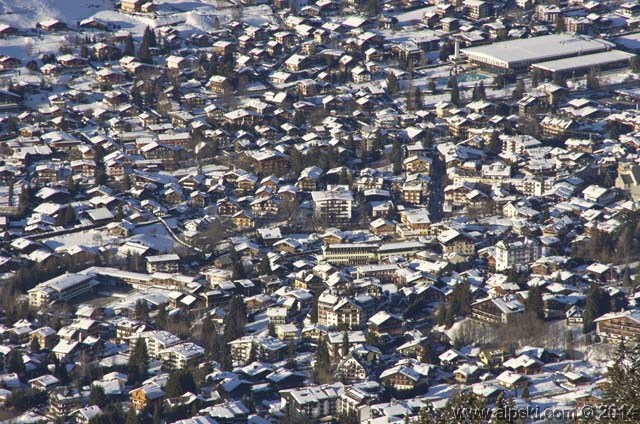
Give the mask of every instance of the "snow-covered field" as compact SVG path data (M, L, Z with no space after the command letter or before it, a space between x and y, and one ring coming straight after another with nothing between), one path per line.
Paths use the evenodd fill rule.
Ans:
M0 53L22 59L30 59L46 53L57 53L61 47L70 43L71 39L79 34L75 31L82 20L93 17L107 24L111 30L122 30L131 32L139 40L146 26L156 28L170 24L175 25L178 30L186 32L207 32L213 30L216 17L221 25L236 18L254 26L266 23L275 23L274 17L270 7L266 5L244 7L234 12L229 3L224 0L156 0L157 12L153 14L130 14L122 13L117 9L113 0L0 0L0 24L6 24L36 34L30 37L18 36L0 40ZM47 33L43 31L34 32L37 23L52 19L58 19L65 23L71 31L60 33Z
M75 26L76 22L91 16L102 10L113 10L114 6L113 0L0 0L0 23L10 25L21 28L34 28L36 23L43 20L52 19L58 19L67 23L71 26Z
M103 246L116 239L107 235L106 231L94 230L85 231L59 236L43 240L44 244L52 250L61 251L65 251L74 246L96 247Z

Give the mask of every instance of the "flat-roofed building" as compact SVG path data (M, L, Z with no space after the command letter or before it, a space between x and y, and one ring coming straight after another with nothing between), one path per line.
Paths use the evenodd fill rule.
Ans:
M570 34L554 34L544 36L506 41L493 44L461 49L462 53L466 55L469 61L482 67L500 70L510 70L520 72L528 71L530 65L542 62L602 52L613 48L614 44L603 40Z
M314 206L314 216L316 220L330 224L341 223L346 223L350 221L352 217L353 195L350 190L342 189L336 189L324 191L314 191L311 193Z
M39 308L52 302L57 301L67 301L90 291L92 286L91 282L93 275L72 274L67 273L39 284L28 291L30 307Z
M532 69L539 69L546 78L552 78L558 76L580 76L589 73L592 68L596 68L599 72L603 71L628 67L632 58L637 56L636 55L618 50L612 50L604 52L543 62L532 65Z
M146 258L147 262L147 272L152 273L157 272L161 272L174 273L179 271L180 256L173 254L164 254L162 255L158 255L150 256Z
M331 264L338 264L353 265L366 264L375 261L377 257L377 252L379 245L374 243L349 243L345 244L330 244L324 247L323 250L324 259Z
M195 343L187 342L171 346L169 348L162 350L159 354L165 365L170 369L174 370L183 369L193 365L203 357L205 353L205 349Z

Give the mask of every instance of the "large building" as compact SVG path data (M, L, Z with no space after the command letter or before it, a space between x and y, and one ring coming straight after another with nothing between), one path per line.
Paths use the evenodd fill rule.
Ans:
M530 65L548 61L603 52L613 48L614 44L603 40L568 34L555 34L531 38L512 40L480 46L462 49L461 52L465 54L469 61L482 67L505 71L510 70L518 72L526 72Z
M42 307L56 301L60 301L65 302L90 291L92 286L91 282L94 277L93 275L71 274L67 273L39 284L28 291L29 299L29 303L31 307L38 308Z
M322 418L329 418L337 415L337 404L340 397L344 390L344 386L340 383L336 383L332 385L316 386L311 386L281 391L280 393L284 401L286 410L288 415L296 419L305 420L314 420Z
M532 69L537 69L546 77L551 79L557 76L566 76L568 77L586 75L591 69L595 68L599 71L603 71L623 68L629 66L632 58L636 55L618 50L611 50L604 52L577 57L573 57L542 62L532 65Z
M323 257L327 263L341 265L358 265L371 263L377 260L377 252L379 245L375 243L344 243L340 244L331 244L323 247Z
M599 339L604 342L618 343L622 342L635 344L640 338L640 312L635 311L614 312L605 314L595 320L596 324L596 333Z
M501 241L496 244L495 249L496 271L502 271L510 269L518 265L525 265L534 262L540 258L542 254L541 244L535 239L524 238L524 239L509 242Z
M312 196L314 207L314 216L316 220L332 225L340 223L346 223L350 222L352 217L353 195L351 191L339 187L325 191L313 191Z

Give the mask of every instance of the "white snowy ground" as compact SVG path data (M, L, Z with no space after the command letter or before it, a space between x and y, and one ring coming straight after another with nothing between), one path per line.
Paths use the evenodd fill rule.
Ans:
M158 12L153 15L121 13L114 5L114 0L0 0L0 24L7 24L35 35L28 37L11 37L0 40L0 54L7 55L25 60L40 56L45 53L56 53L74 37L81 35L76 30L80 21L92 17L99 19L109 25L112 30L122 30L131 32L136 38L140 38L146 26L154 28L169 24L176 24L176 28L182 31L204 32L213 30L216 17L221 24L237 18L251 25L258 25L275 22L270 6L264 5L244 7L235 16L227 0L156 0ZM70 31L58 33L48 33L35 29L36 23L50 19L59 19L68 25Z

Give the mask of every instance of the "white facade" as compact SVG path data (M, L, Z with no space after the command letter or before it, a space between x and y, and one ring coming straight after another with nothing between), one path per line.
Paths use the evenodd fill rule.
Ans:
M525 238L526 239L509 242L500 241L496 245L496 251L495 255L496 263L496 271L502 271L510 269L518 265L525 265L535 261L541 257L542 255L541 245L537 240Z

